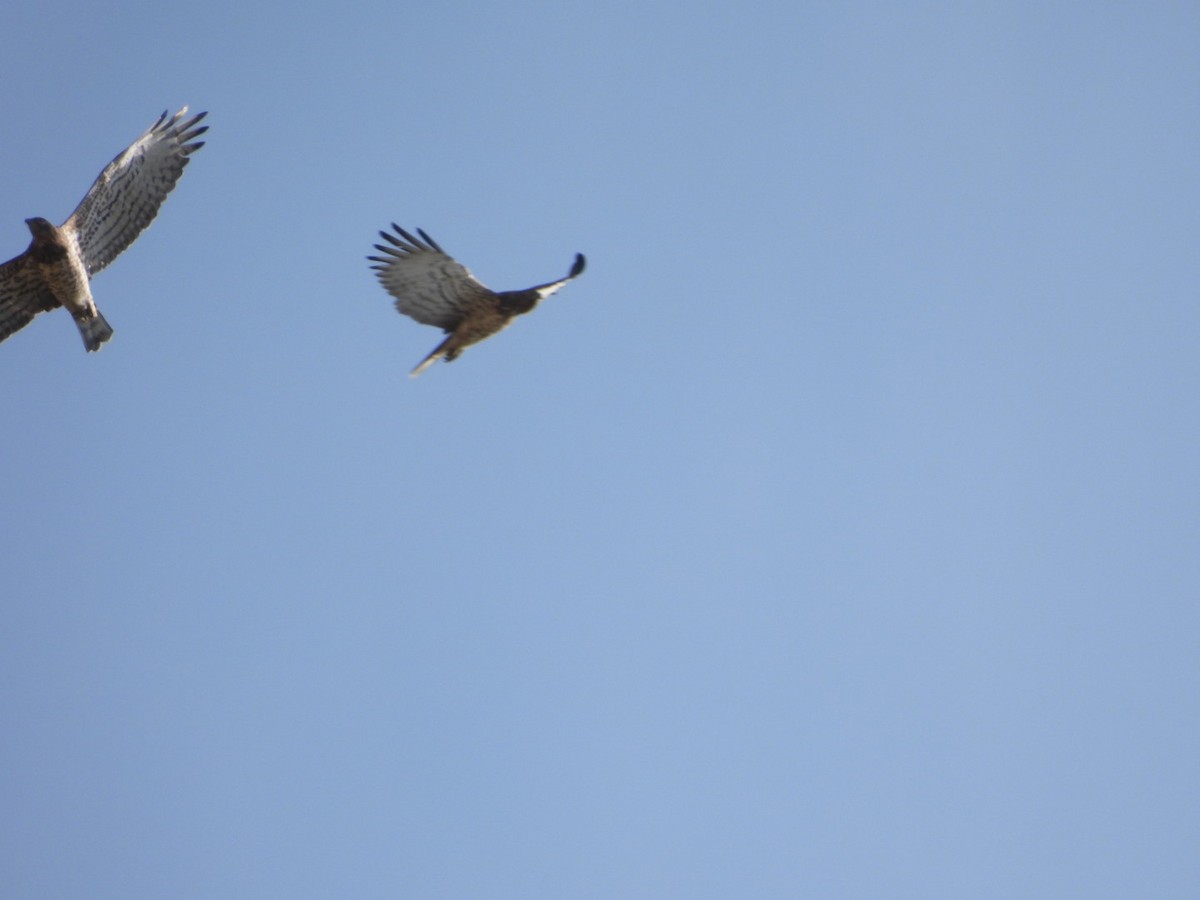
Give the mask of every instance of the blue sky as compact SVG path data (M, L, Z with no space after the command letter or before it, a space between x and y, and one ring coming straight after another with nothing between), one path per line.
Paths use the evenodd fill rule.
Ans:
M0 13L4 259L27 246L26 216L65 219L103 165L167 108L208 109L211 133L153 227L92 286L116 336L99 354L85 354L69 316L47 314L0 345L6 426L0 518L7 584L0 610L0 888L11 897L1186 897L1200 892L1199 564L1200 10L1164 3L311 4L304 8L218 3L9 5ZM406 374L440 336L396 314L363 258L388 222L425 229L494 289L520 288L563 275L577 250L589 257L587 273L500 336L413 381Z

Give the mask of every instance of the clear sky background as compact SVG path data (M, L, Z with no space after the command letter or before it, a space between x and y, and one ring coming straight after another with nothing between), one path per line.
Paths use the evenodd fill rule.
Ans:
M0 345L4 416L0 497L0 895L16 898L1196 897L1200 892L1200 170L1200 8L1191 3L308 3L6 3L1 13L0 259L27 247L26 216L64 220L103 166L166 109L209 110L210 134L152 228L93 285L116 337L89 355L66 313L47 314ZM577 250L589 257L587 273L501 335L411 381L406 373L441 336L396 314L364 260L388 222L425 229L492 288L520 288L564 275Z

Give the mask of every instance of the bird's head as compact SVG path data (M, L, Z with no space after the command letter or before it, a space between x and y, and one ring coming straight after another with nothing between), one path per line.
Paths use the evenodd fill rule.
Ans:
M34 217L24 220L34 238L51 236L54 231L54 226L46 219L39 217Z

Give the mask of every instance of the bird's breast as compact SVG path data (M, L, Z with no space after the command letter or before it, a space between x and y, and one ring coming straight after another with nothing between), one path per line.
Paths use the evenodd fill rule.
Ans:
M70 248L56 243L48 243L39 248L34 248L33 254L44 281L57 300L69 309L80 309L89 307L92 303L88 275L81 261L76 253L71 252Z

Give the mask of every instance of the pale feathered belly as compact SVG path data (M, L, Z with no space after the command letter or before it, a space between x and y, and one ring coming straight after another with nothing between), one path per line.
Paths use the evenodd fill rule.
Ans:
M89 280L85 269L76 254L69 253L59 261L38 264L47 285L56 298L73 314L87 316L95 314L96 310L90 290Z

